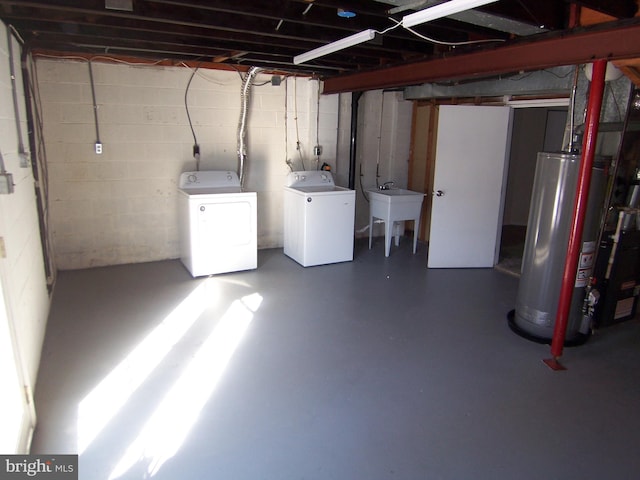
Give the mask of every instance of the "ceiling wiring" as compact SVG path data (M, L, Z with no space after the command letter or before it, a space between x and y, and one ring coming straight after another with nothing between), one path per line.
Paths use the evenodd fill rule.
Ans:
M481 43L500 42L504 42L507 40L498 38L494 39L486 39L457 42L451 42L438 40L420 33L409 27L402 27L407 31L420 38L435 44L447 46L457 46L477 44ZM386 33L402 26L402 22L391 17L387 18L396 24L382 31L374 30L376 34L384 35Z

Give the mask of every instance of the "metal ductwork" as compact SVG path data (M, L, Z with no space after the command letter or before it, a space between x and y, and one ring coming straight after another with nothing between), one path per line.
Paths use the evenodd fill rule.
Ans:
M245 142L246 126L249 104L251 87L254 77L263 69L258 67L251 67L247 73L243 81L241 91L241 110L238 128L238 175L241 187L244 188L244 170L246 158L246 146Z

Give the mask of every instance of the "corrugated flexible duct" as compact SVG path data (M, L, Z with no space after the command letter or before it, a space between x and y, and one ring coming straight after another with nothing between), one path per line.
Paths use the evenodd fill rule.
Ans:
M246 156L246 151L245 136L251 86L253 79L262 69L258 67L251 67L248 71L243 81L241 91L241 110L238 128L238 174L242 189L244 186L244 171Z

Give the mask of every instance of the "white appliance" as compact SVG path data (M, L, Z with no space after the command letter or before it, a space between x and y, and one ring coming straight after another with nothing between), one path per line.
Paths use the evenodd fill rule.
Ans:
M256 192L243 192L237 174L231 171L197 171L182 173L179 179L179 204L181 248L181 260L193 277L253 269L257 268L257 205Z
M330 172L322 171L300 171L289 173L284 190L284 253L304 267L349 261L353 261L355 207L355 191L342 187L336 186Z

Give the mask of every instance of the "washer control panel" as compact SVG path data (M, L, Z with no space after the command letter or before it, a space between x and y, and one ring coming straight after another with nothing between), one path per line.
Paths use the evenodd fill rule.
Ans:
M296 171L288 174L287 179L286 186L291 187L333 187L335 184L331 173L326 171Z
M236 172L230 171L195 171L193 172L185 172L181 174L179 181L179 188L186 190L196 188L200 189L205 188L214 188L239 187L240 185L239 179Z

